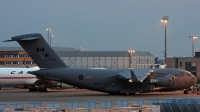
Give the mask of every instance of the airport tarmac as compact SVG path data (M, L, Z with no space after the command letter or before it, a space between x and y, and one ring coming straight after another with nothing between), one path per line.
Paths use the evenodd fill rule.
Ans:
M41 93L33 92L28 92L28 89L1 89L0 92L0 102L29 102L40 101L45 102L58 101L62 102L71 101L77 101L94 100L98 101L103 100L112 100L112 101L124 99L128 100L137 99L142 99L146 100L151 99L160 99L161 102L162 98L200 98L200 95L198 95L190 92L192 92L193 91L189 91L189 94L183 94L183 91L167 92L163 92L141 93L137 93L134 95L109 95L108 93L104 93L100 92L92 91L84 89L72 89L58 90L54 90L48 89L48 92L39 92Z
M79 103L79 108L83 108L83 102L86 101L96 101L96 108L100 108L100 101L103 100L110 100L113 102L112 105L113 108L117 107L116 104L116 100L128 100L128 104L132 104L132 100L135 99L143 99L145 105L148 105L148 99L159 99L160 104L162 102L162 98L200 98L200 95L195 94L190 91L189 94L183 94L183 91L169 92L165 92L141 93L137 93L134 95L110 95L107 93L92 91L84 89L72 89L58 90L54 90L48 89L48 92L39 92L41 93L33 92L28 92L28 89L1 89L0 92L0 104L7 104L7 105L15 103L23 103L24 105L24 109L27 110L28 108L28 103L33 102L40 102L42 103L42 107L46 107L48 102L60 102L60 108L66 108L66 102L69 101L78 101Z

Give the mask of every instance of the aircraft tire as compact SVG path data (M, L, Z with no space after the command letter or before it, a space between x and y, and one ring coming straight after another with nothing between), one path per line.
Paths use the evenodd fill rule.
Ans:
M188 90L184 90L184 94L188 94Z
M40 92L43 92L43 89L41 88L40 87L38 91Z
M37 88L33 88L33 91L36 92L39 90Z
M45 88L44 87L42 91L44 92L47 92L47 89Z
M129 95L135 95L135 93L129 93Z
M117 93L112 93L114 92L110 93L108 94L110 95L117 95Z
M29 88L29 92L33 92L33 88Z
M118 95L126 95L126 93L118 93Z

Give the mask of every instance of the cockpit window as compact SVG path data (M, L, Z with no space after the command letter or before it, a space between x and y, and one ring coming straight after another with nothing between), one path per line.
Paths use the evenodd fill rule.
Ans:
M192 74L190 72L186 71L185 74L187 76L192 76Z
M190 72L186 74L189 76L193 76Z

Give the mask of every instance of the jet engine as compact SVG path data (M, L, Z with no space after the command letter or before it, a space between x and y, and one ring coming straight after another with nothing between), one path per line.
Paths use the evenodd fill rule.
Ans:
M172 79L173 81L172 77L157 77L153 79L150 79L149 83L154 85L157 86L164 87L168 87L172 85Z

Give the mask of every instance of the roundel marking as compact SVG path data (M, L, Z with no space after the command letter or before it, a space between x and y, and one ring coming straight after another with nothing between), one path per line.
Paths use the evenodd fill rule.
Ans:
M79 80L83 80L84 76L82 75L80 75L78 76Z

